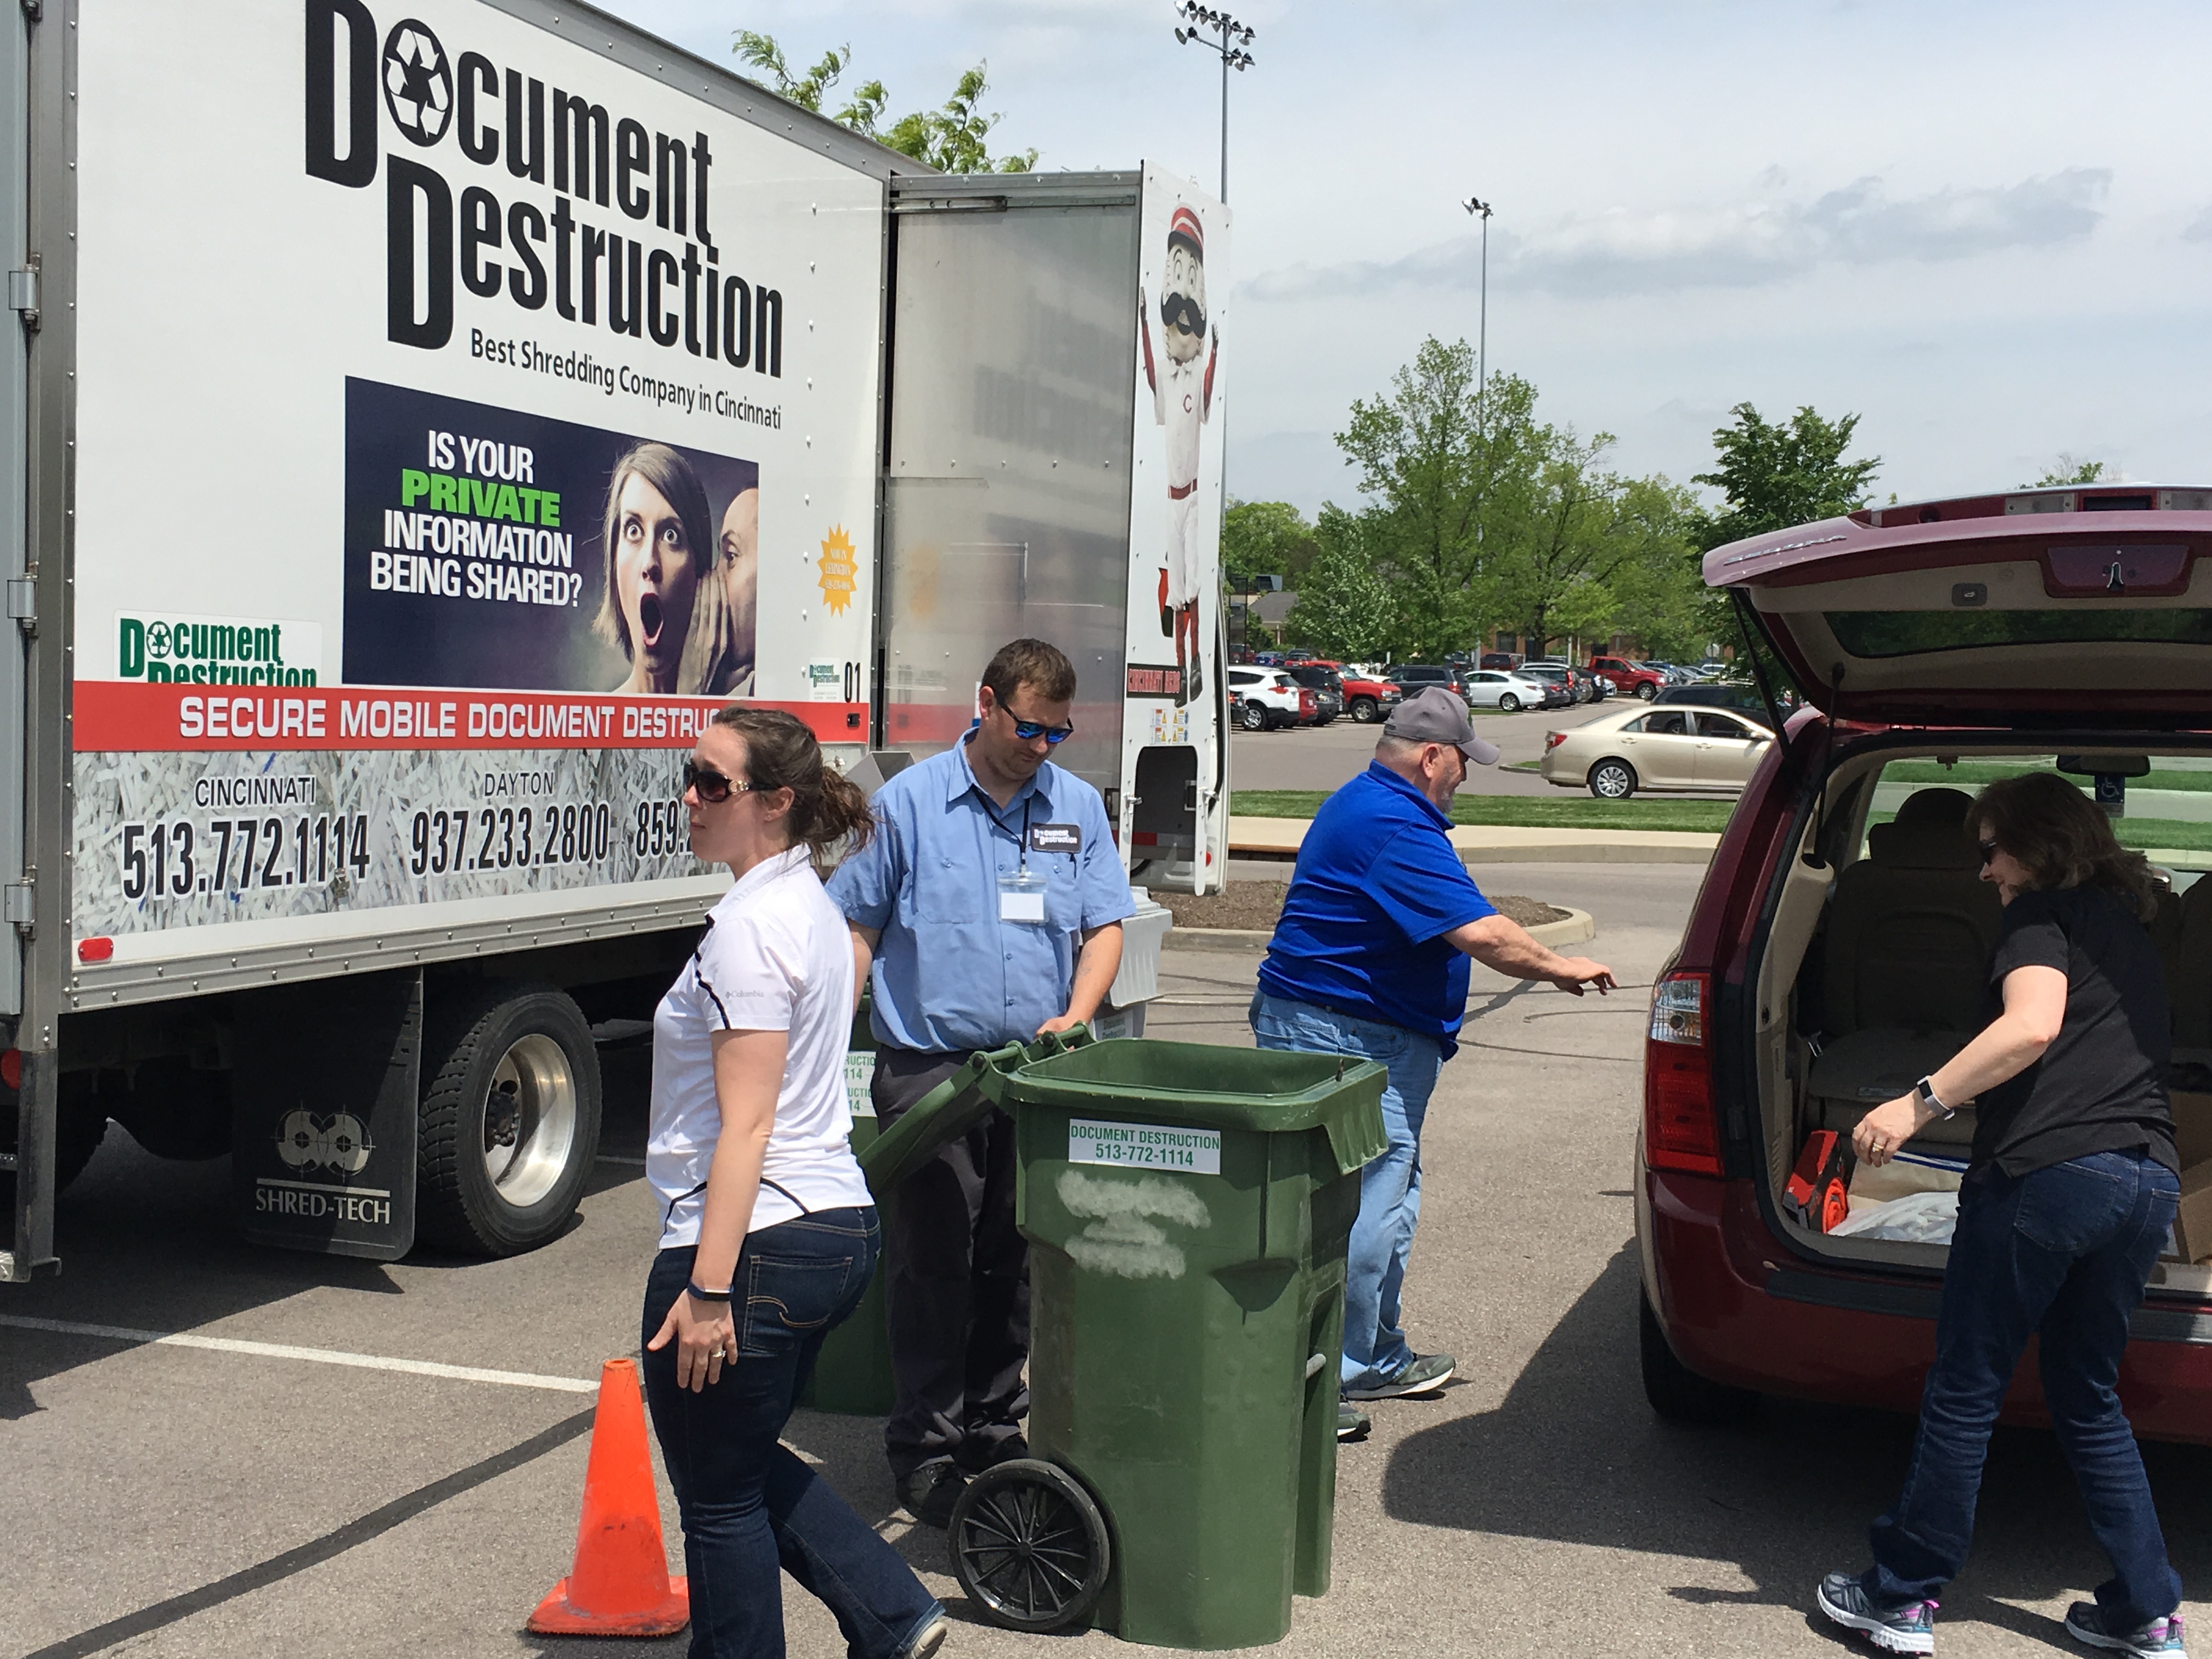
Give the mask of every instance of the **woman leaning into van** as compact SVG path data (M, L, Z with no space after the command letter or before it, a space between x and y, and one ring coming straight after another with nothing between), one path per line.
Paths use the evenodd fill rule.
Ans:
M1829 1574L1816 1593L1823 1613L1894 1653L1932 1653L1935 1595L1961 1568L1967 1553L1987 1443L2015 1366L2031 1335L2040 1334L2040 1378L2057 1435L2116 1574L2065 1620L2074 1638L2100 1650L2171 1659L2184 1653L2180 1595L2132 1431L2114 1389L2130 1322L2178 1211L2178 1163L2165 1081L2170 1048L2168 1004L2159 959L2145 925L2154 899L2143 858L2120 848L2103 812L2057 774L2039 771L1990 785L1972 813L1984 867L2006 908L1990 979L2002 1010L1962 1051L1906 1095L1869 1112L1852 1137L1859 1158L1878 1166L1933 1120L1974 1100L1978 1122L1950 1251L1913 1455L1901 1497L1871 1530L1875 1565L1861 1575Z
M916 1659L936 1651L947 1633L943 1610L892 1548L779 1438L829 1330L850 1314L869 1283L880 1249L877 1214L850 1147L843 1063L855 1001L853 956L843 916L825 896L815 860L848 836L865 841L873 823L857 788L825 767L817 740L797 719L779 711L724 708L701 738L684 773L692 848L702 860L728 865L736 884L710 912L704 938L656 1012L647 1174L665 1218L644 1304L645 1388L681 1516L690 1583L692 1659L780 1659L785 1651L779 1571L784 1569L833 1610L851 1653L869 1659Z

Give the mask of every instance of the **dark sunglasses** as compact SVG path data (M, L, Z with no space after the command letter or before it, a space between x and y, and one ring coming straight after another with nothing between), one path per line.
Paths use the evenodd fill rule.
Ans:
M732 793L750 792L755 787L749 782L733 781L720 772L687 760L682 767L682 785L678 794L696 791L702 804L720 804L727 800Z
M1073 734L1075 729L1072 722L1065 726L1049 727L1040 722L1015 719L1009 711L1009 718L1012 722L1015 734L1019 740L1026 742L1042 737L1049 745L1057 745Z
M1978 842L1982 864L1987 867L2002 849L1995 841L1982 841Z

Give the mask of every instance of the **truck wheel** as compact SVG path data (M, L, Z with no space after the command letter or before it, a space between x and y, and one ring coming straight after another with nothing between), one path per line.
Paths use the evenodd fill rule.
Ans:
M1509 692L1501 694L1497 706L1501 713L1508 714L1519 712L1522 705L1519 698L1513 693Z
M103 1141L109 1121L97 1103L82 1102L65 1096L61 1103L56 1129L54 1192L61 1194L82 1174ZM0 1147L13 1154L19 1150L18 1107L11 1104L0 1107ZM16 1178L12 1171L0 1173L0 1229L12 1226Z
M1594 765L1588 775L1587 782L1591 793L1601 799L1626 800L1632 795L1637 785L1637 778L1633 769L1626 761L1608 757Z
M1355 722L1363 724L1372 723L1377 719L1378 708L1374 697L1363 696L1353 699L1349 710Z
M507 981L470 990L455 985L426 1021L417 1173L417 1237L435 1247L464 1254L506 1256L536 1249L562 1231L579 1202L597 1149L601 1111L600 1074L590 1030L574 1000L552 987Z
M1740 1421L1753 1409L1759 1398L1753 1392L1717 1382L1690 1371L1675 1355L1646 1295L1639 1291L1639 1347L1642 1379L1648 1402L1662 1419L1686 1425L1715 1426Z
M1656 697L1657 688L1654 683L1646 680L1637 688L1636 694L1640 699L1648 702L1653 701Z
M119 1089L107 1097L111 1114L147 1153L170 1161L201 1161L227 1155L233 1151L231 1073L227 1071L175 1067L159 1070L150 1063L137 1066L133 1088Z
M1246 732L1265 732L1268 724L1267 711L1256 702L1248 702L1242 705L1238 716L1238 724Z

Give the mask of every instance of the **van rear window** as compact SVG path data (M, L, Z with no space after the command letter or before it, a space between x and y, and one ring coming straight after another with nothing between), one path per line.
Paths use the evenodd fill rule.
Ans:
M1841 647L1856 658L1885 658L1996 646L2083 644L2112 641L2212 646L2212 611L2196 609L2084 610L1827 612L1825 618Z

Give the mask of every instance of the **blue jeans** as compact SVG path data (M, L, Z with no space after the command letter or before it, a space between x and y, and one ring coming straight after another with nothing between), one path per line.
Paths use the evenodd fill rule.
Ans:
M1249 1016L1258 1048L1340 1054L1375 1060L1389 1071L1381 1103L1389 1149L1363 1170L1359 1210L1348 1247L1340 1387L1377 1386L1399 1376L1415 1358L1401 1326L1401 1294L1420 1206L1419 1139L1426 1109L1443 1064L1438 1041L1395 1025L1359 1018L1311 1004L1274 997L1262 990L1255 996Z
M2095 1594L2108 1630L2133 1631L2178 1608L2181 1585L2170 1564L2138 1449L2114 1388L2130 1322L2176 1215L2179 1185L2171 1170L2131 1154L2099 1153L2011 1178L1991 1168L1965 1185L1938 1315L1936 1358L1927 1377L1912 1461L1900 1498L1871 1530L1875 1565L1863 1580L1870 1596L1883 1607L1927 1599L1959 1572L1967 1553L1988 1441L2014 1369L2031 1334L2040 1333L2040 1375L2057 1437L2080 1487L2093 1530L2117 1571Z
M779 1567L832 1610L854 1659L895 1659L941 1609L899 1554L778 1438L830 1329L850 1314L868 1285L880 1249L875 1210L849 1207L817 1212L749 1236L738 1261L732 1307L739 1358L699 1393L676 1384L676 1342L643 1355L643 1384L682 1520L691 1613L690 1659L781 1659L786 1654ZM643 1311L643 1340L651 1340L691 1275L696 1250L689 1247L660 1251L650 1273Z

